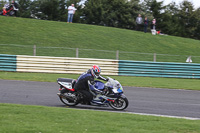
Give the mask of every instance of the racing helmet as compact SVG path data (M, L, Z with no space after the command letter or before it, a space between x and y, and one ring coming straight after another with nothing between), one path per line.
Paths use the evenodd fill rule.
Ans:
M93 65L91 69L91 73L93 77L94 76L96 78L98 78L101 72L101 70L99 66L97 65Z

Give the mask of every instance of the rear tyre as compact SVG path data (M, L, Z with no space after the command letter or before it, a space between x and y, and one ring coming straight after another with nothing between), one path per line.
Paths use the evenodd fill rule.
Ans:
M118 99L113 102L111 101L110 100L109 104L113 109L118 110L123 110L127 108L129 103L127 98L119 97Z
M68 106L74 106L78 104L79 103L75 94L73 94L72 100L70 97L70 99L66 97L62 96L63 97L60 97L61 102Z

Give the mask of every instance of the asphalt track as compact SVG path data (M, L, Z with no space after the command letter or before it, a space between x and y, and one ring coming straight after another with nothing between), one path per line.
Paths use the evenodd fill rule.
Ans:
M148 88L136 87L124 87L124 92L127 97L129 101L129 105L126 110L121 112L141 114L163 115L166 116L185 117L195 119L200 119L200 91L183 90L173 89ZM43 82L24 81L6 80L0 80L0 103L10 103L30 105L38 105L49 106L62 107L66 107L59 99L56 93L58 93L58 87L59 87L57 83ZM85 106L79 105L72 108L83 109L99 110L106 111L115 111L109 107L105 107Z

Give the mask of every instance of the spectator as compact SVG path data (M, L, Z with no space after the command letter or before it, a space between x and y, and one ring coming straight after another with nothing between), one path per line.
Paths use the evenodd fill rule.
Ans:
M7 12L5 7L3 7L3 14L1 15L6 16L7 16Z
M152 22L152 29L155 30L156 30L156 19L153 19Z
M149 23L147 17L145 17L144 24L144 32L146 33L147 32L148 24Z
M137 31L141 31L141 27L142 27L143 20L140 14L138 14L138 17L136 19L136 29Z
M74 6L74 4L70 4L72 5L68 7L68 19L67 23L72 23L73 18L73 14L74 15L76 10L77 10Z
M12 1L11 5L12 5L14 13L15 18L17 15L18 8L18 4L14 1Z
M155 30L156 26L156 19L153 19L151 25L151 29L152 35L156 35L156 28Z

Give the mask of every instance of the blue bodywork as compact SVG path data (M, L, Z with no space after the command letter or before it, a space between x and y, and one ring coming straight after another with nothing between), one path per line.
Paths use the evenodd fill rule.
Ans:
M89 85L90 89L93 91L94 90L95 91L94 87L99 90L102 91L103 90L105 85L104 84L103 82L95 80L95 85L93 86L94 85Z
M99 81L96 80L95 83L95 88L101 90L102 91L103 90L105 85L104 84L103 82Z
M90 90L91 90L95 92L96 90L95 91L94 87L99 90L102 91L103 91L103 90L105 86L103 82L95 80L95 85L94 86L92 85L88 85L90 86ZM117 93L112 93L107 95L107 96L110 100L110 97L112 100L112 98L116 98L120 97L123 93L122 89L120 87L117 91L119 92ZM105 98L101 97L98 97L98 99L92 100L92 102L98 104L98 105L102 105L110 102L109 101L109 100L101 101Z

